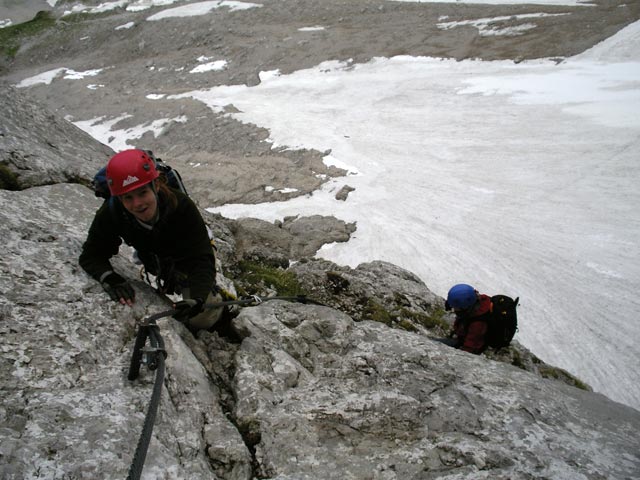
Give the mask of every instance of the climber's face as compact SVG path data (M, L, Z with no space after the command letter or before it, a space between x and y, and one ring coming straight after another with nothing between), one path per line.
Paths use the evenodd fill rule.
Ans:
M121 201L126 209L139 220L146 223L152 223L156 216L158 206L157 197L150 183L132 191L120 196Z

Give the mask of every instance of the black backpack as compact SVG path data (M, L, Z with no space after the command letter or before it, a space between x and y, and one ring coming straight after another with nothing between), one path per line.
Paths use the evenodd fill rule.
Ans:
M170 166L163 162L160 158L156 158L150 150L144 150L154 161L160 176L165 178L169 187L173 188L180 191L186 195L188 195L186 188L178 171L174 169ZM100 169L95 175L91 183L93 189L96 197L107 199L111 197L110 191L108 187L106 175L106 166Z
M488 330L486 340L486 345L495 349L496 351L509 345L517 330L517 313L516 309L519 301L519 296L515 300L510 297L503 295L496 295L491 297L492 307L492 312L488 324Z

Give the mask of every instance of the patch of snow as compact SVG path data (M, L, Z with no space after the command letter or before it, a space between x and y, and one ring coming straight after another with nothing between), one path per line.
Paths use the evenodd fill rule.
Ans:
M281 70L277 69L276 70L264 71L260 71L258 75L260 82L264 82L276 77L280 76L280 71Z
M132 28L135 26L135 22L129 22L122 25L115 27L115 30L124 30Z
M275 189L275 187L271 186L265 186L265 191L269 193L275 192L280 193L286 194L289 193L294 193L299 191L298 189L289 187L280 189Z
M146 133L151 132L156 138L161 135L166 128L173 123L186 123L187 117L183 116L159 119L132 127L123 129L112 129L116 124L121 121L133 116L126 113L118 117L106 120L104 116L84 121L77 121L72 123L99 141L117 151L133 148L135 148L135 145L130 144L128 140L135 140L140 138Z
M334 166L340 169L346 170L348 175L360 175L360 171L356 167L336 158L331 155L327 155L323 157L323 163L329 167Z
M126 9L127 11L136 12L146 10L153 7L160 6L167 6L173 4L181 0L138 0L129 4Z
M156 21L174 17L182 17L199 16L207 14L216 9L221 8L228 8L232 11L246 10L246 9L262 7L262 5L253 3L235 1L219 0L198 2L164 10L148 17L147 21Z
M56 69L50 70L36 75L28 78L24 79L14 86L18 88L24 88L32 86L38 84L43 84L50 85L54 78L60 75L68 69L62 67Z
M219 60L213 62L205 63L197 66L192 69L189 73L202 73L212 71L221 71L225 69L228 64L226 60Z
M82 79L86 77L95 76L104 70L102 69L95 69L79 72L63 67L61 67L24 79L14 86L18 88L24 88L39 84L44 84L49 85L54 79L62 74L64 79L75 80Z
M103 71L103 69L96 69L79 72L70 69L66 69L66 72L63 78L66 79L76 80L97 75Z
M535 28L536 24L528 23L504 27L501 28L495 25L500 23L511 22L526 19L554 16L568 15L568 13L551 14L543 13L535 13L531 14L526 14L507 16L503 16L470 20L437 23L438 29L447 30L462 26L472 26L476 28L481 36L497 36L501 35L508 36L519 35L528 30Z
M83 5L74 5L71 9L64 12L62 16L67 16L71 14L80 13L89 13L91 14L102 13L116 9L125 7L129 3L128 0L120 0L118 1L108 2L102 3L95 7Z

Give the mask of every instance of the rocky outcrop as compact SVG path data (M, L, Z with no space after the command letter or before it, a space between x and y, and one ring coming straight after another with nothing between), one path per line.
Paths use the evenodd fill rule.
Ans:
M293 265L288 270L296 276L301 291L318 301L346 313L356 321L373 320L394 328L420 333L438 341L443 341L449 334L454 321L454 314L445 311L444 299L432 293L421 279L410 272L387 262L377 261L362 264L354 268L339 266L329 261L318 259L306 259ZM515 366L544 378L551 378L585 390L592 390L589 386L565 370L545 363L514 339L508 347L495 351L489 349L483 353L485 357Z
M15 190L41 185L66 182L81 182L88 184L98 169L106 164L109 158L114 152L108 147L93 139L84 132L67 121L28 98L26 94L8 85L0 85L0 188Z
M314 299L348 314L356 321L373 320L392 326L408 330L443 335L448 333L450 322L445 321L444 300L433 294L419 278L410 272L387 262L378 261L362 264L354 269L344 266L339 266L326 260L314 259L296 263L290 269L297 277L302 289Z
M243 339L232 361L236 422L255 452L258 478L298 479L521 478L623 478L639 473L637 430L640 414L633 409L612 403L602 396L572 388L558 382L544 381L516 368L451 349L425 337L369 321L357 323L339 311L325 307L271 302L257 308L245 309L233 323ZM207 333L201 340L208 343Z
M356 189L348 185L344 185L336 194L335 197L337 200L346 201L350 193Z
M291 260L313 257L317 251L323 244L335 242L346 242L356 229L355 224L346 223L333 217L314 215L305 217L287 217L281 222L269 223L259 219L246 218L233 221L225 220L234 237L236 250L235 254L236 260L246 259L260 261L275 266L288 267Z
M153 380L151 374L143 369L140 380L128 383L126 376L136 322L151 312L166 309L143 283L136 284L138 300L134 309L109 303L100 286L78 269L77 257L91 218L99 203L90 190L80 185L61 184L15 192L0 191L0 232L3 239L0 258L0 324L1 346L0 457L0 477L4 479L43 478L124 478L140 432ZM220 470L229 470L222 478L233 478L234 471L250 468L249 453L238 431L229 421L220 407L218 388L211 383L203 366L180 338L184 328L172 321L161 326L168 350L167 375L153 441L145 469L148 478L157 478L158 472L169 470L178 478L213 478L207 450L225 453L216 456ZM116 261L117 269L132 278L137 278L137 272L128 255ZM249 478L244 474L235 478Z

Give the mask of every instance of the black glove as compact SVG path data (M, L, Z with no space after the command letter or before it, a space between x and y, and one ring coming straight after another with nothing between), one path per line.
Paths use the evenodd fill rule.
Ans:
M131 285L122 277L114 272L110 272L102 281L102 285L105 290L113 300L122 304L130 304L134 302L135 298L135 291Z
M184 322L190 318L191 318L203 311L203 300L199 298L193 299L188 299L177 302L173 305L176 311L173 316L173 318L181 322Z

